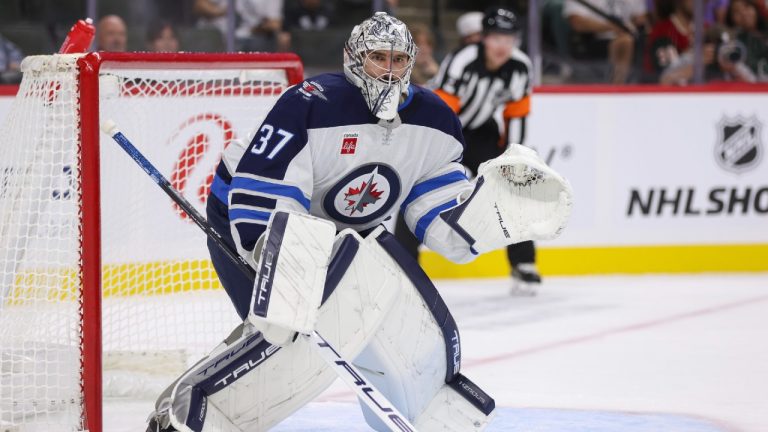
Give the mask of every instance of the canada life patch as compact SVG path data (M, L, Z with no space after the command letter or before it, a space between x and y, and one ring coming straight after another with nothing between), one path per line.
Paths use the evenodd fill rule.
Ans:
M358 133L346 133L343 135L340 154L355 154L358 138Z
M334 219L347 224L365 224L392 212L392 208L400 194L401 186L400 179L393 169L387 165L373 163L358 167L344 177L328 190L323 200L323 207L327 214Z

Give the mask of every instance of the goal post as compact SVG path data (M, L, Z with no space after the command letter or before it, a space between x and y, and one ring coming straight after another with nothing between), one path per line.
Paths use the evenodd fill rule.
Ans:
M134 138L135 144L201 212L222 149L237 140L247 141L282 91L304 78L301 63L297 55L256 53L222 54L91 53L83 55L30 56L21 64L24 77L0 135L0 425L28 430L102 430L103 394L120 397L149 396L169 383L159 378L163 372L171 379L225 337L238 320L208 260L204 236L99 128L100 120L112 118Z

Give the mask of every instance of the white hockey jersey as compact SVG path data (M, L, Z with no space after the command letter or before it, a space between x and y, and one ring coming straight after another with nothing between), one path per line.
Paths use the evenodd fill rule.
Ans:
M377 119L369 110L359 89L347 81L343 74L323 74L288 89L280 98L267 116L244 153L225 156L217 169L208 203L208 218L218 232L231 234L233 243L244 256L249 256L273 209L286 209L305 212L334 222L338 230L349 228L362 232L372 229L399 209L404 212L406 223L420 241L453 261L466 262L474 258L469 243L438 217L440 213L457 205L458 195L472 188L460 163L463 150L461 124L449 107L430 91L411 85L407 99L399 106L399 116L391 123Z

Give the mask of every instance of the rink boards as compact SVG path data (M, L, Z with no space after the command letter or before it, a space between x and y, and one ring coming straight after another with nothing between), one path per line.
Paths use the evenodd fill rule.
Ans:
M553 167L571 181L575 194L572 218L563 235L555 241L539 243L538 253L540 270L549 275L612 273L654 273L757 271L768 270L768 163L765 156L768 140L768 86L725 86L709 85L697 91L687 88L643 87L538 87L534 93L526 140ZM500 251L483 257L464 267L453 266L434 253L426 252L421 259L433 277L503 276L509 271L504 252Z

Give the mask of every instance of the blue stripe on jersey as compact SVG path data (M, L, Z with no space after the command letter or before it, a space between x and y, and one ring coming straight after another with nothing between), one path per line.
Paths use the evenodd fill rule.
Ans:
M428 212L418 220L414 233L417 238L422 244L426 230L433 221L441 212L457 205L456 198L450 201L440 205L434 208Z
M269 222L270 212L246 209L229 209L229 217L231 221L238 221L244 219L248 219L261 222Z
M223 203L228 203L228 198L230 187L218 174L215 175L211 185L211 193L219 199Z
M456 182L468 180L465 174L459 171L453 171L437 177L432 178L423 182L414 185L409 194L401 205L401 209L406 209L413 201L426 194L437 189Z
M303 192L298 187L278 184L265 181L242 177L234 177L231 185L231 189L245 189L256 192L270 194L293 199L304 207L309 211L310 205L310 200L304 196Z

